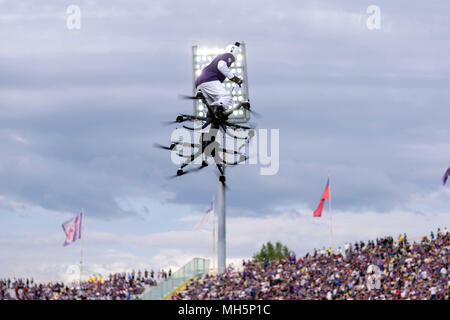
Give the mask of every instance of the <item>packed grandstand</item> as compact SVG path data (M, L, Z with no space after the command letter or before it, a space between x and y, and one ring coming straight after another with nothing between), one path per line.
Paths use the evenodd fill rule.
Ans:
M448 300L450 296L450 282L448 276L448 261L450 250L450 235L446 229L443 231L439 230L416 241L409 240L405 234L395 239L386 237L366 242L360 241L333 252L326 250L316 250L298 258L292 254L285 259L259 262L251 261L243 261L242 269L236 270L230 266L225 273L218 275L205 274L201 278L192 280L170 296L174 300L222 300L239 299L254 300L265 299L338 300L342 299L355 300ZM0 279L0 299L47 300L97 299L108 300L121 300L138 299L143 292L171 276L171 272L139 272L110 274L106 279L92 278L82 283L81 288L77 284L67 285L60 283L36 283L32 280L14 279Z
M448 261L450 249L450 234L446 231L438 230L437 234L431 233L429 237L424 237L418 242L410 242L406 235L401 235L396 241L391 237L380 238L375 241L361 242L346 245L340 252L318 251L297 259L294 255L282 260L261 262L243 261L243 271L236 271L231 268L221 275L211 276L206 275L200 279L191 282L182 290L173 295L172 299L198 300L209 299L246 299L250 300L267 299L338 300L342 299L353 300L396 300L400 299L421 300L448 300L450 293L450 282L448 278Z
M159 282L166 280L171 276L171 271L160 270L156 272L146 270L143 272L139 270L126 273L120 273L110 274L105 278L100 275L93 275L86 281L82 281L80 290L79 283L64 284L63 282L37 283L32 279L0 279L0 300L137 300L144 290L154 286Z

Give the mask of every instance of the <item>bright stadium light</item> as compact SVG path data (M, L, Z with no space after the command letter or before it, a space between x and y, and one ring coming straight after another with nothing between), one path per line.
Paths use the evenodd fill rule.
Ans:
M224 80L224 85L227 91L229 91L232 96L233 103L231 107L235 107L240 102L249 100L248 87L247 67L246 58L246 50L245 43L241 42L240 46L241 52L237 57L236 61L232 64L231 69L232 72L243 79L242 88L228 79ZM208 65L217 55L224 53L224 49L218 48L211 48L199 47L196 45L192 47L192 59L193 81L193 95L196 95L195 80L200 74L202 69ZM250 113L245 110L239 110L238 112L234 112L229 116L229 121L235 123L247 123L250 119ZM193 105L195 115L199 116L203 116L205 111L200 100L194 100Z

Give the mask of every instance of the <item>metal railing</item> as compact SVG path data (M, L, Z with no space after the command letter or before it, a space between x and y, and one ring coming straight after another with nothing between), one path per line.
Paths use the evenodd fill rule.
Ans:
M196 277L199 277L207 273L209 269L209 265L210 261L208 259L198 258L194 258L179 269L175 272L168 278L159 283L158 285L151 288L149 292L144 293L140 298L142 300L161 300L169 294L181 286L187 281Z

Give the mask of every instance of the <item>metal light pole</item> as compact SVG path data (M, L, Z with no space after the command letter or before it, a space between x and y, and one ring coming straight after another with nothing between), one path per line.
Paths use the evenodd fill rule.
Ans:
M217 255L218 263L218 274L225 272L226 266L226 194L225 181L221 181L221 179L225 179L226 168L225 161L226 154L224 151L223 156L223 176L219 178L218 197L218 205L219 209L218 222L218 257ZM225 149L226 143L226 138L224 133L223 135L223 146Z
M226 199L225 186L219 179L218 190L218 206L219 210L218 219L218 253L217 257L218 261L218 274L225 272L226 266L226 210L225 212L226 204ZM225 166L223 169L225 174Z

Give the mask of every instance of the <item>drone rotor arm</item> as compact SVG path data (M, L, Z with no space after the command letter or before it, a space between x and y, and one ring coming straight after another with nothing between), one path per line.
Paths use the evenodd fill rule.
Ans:
M224 176L224 172L220 164L216 164L216 166L222 176L223 174Z
M224 125L222 128L223 128L225 133L229 136L235 139L237 139L244 140L248 138L246 137L240 137L233 134L228 130L227 131L225 127L224 129Z
M224 121L224 123L228 126L232 127L233 129L237 128L239 129L250 130L254 128L249 127L236 124L231 123L227 121Z
M228 150L224 148L223 148L220 150L224 153L232 154L237 155L241 155L243 154L238 151L232 150Z
M207 121L207 119L206 117L202 117L198 116L184 114L180 114L180 116L182 116L184 120L182 121Z
M192 162L197 158L202 155L202 150L199 150L197 153L189 155L188 158L191 158L189 159L184 163L180 166L180 169L182 169L188 165Z
M203 125L201 128L201 129L205 129L206 127L212 123L211 119L208 119Z
M239 110L242 106L243 105L239 104L237 106L230 109L224 112L224 115L228 116L232 114L235 111Z
M190 127L183 125L183 129L184 128L188 130L194 131L198 131L202 130L202 127L196 127L198 128L192 127Z
M225 161L223 162L227 165L237 165L243 162L244 162L250 158L243 154L240 154L240 159L230 163Z

